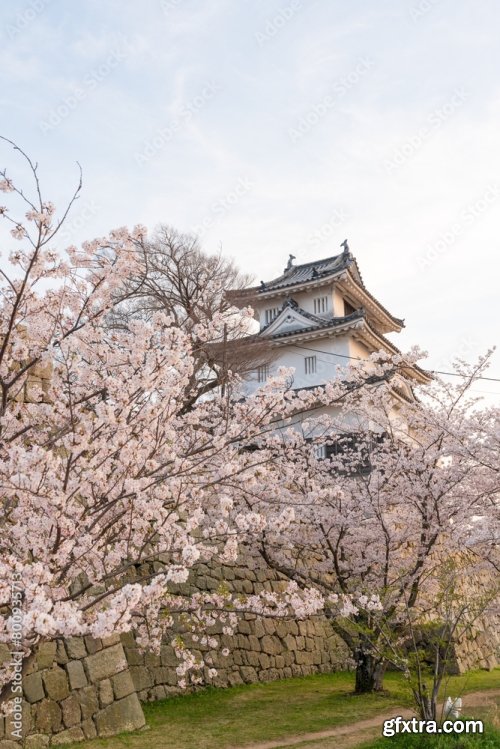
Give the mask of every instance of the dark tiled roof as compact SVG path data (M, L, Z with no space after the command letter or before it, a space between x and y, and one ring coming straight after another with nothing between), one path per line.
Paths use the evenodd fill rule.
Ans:
M398 327L404 327L404 320L396 317L390 313L387 309L366 287L362 278L355 257L349 252L343 252L335 256L294 266L284 272L281 276L266 283L262 282L260 286L250 287L244 290L227 292L229 298L241 301L253 296L298 286L337 274L344 270L350 269L354 279L369 299L381 309Z
M266 292L304 283L327 276L345 269L354 261L350 253L341 253L341 254L328 258L291 267L289 271L285 271L280 277L266 283L257 290L261 292Z

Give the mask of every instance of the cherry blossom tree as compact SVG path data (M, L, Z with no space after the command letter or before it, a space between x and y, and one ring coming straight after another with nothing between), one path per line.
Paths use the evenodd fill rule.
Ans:
M0 640L28 653L42 639L89 634L97 638L134 629L141 645L156 649L164 637L171 637L180 659L179 676L197 683L202 665L174 632L175 618L182 613L186 628L213 647L210 631L215 622L231 633L240 612L302 617L324 611L357 660L357 691L379 687L388 655L384 636L390 626L402 628L402 606L419 606L440 556L466 544L483 559L489 559L494 495L496 491L498 424L493 413L470 416L465 405L466 392L436 384L420 404L399 399L399 414L394 409L397 379L403 376L414 359L373 357L368 366L350 367L335 381L309 391L293 392L285 370L246 400L239 395L240 377L227 368L222 385L201 396L199 385L199 349L219 345L227 329L246 331L251 311L223 307L184 326L163 308L118 327L109 326L110 314L130 279L139 276L137 245L145 240L145 228L122 229L56 253L57 233L81 186L58 220L53 204L42 199L37 165L18 149L33 175L33 198L4 171L0 171L0 190L13 204L0 208L9 243L17 246L2 266L0 296L0 472L2 513L0 527ZM190 569L198 562L230 564L249 544L290 582L280 593L233 597L224 583L216 592L183 593ZM333 415L303 421L320 407L334 407ZM326 441L331 457L319 459L317 445Z
M249 317L245 318L245 326L233 302L239 291L249 285L251 277L240 272L233 261L223 257L221 253L211 254L204 252L195 236L179 232L170 226L164 224L159 226L151 237L142 236L134 240L136 255L135 271L129 275L118 293L119 298L109 317L109 323L116 328L126 328L131 320L149 320L159 310L172 317L173 324L182 329L190 338L194 363L192 379L193 395L186 408L193 404L200 397L220 387L230 387L231 372L244 377L272 359L270 342L251 334L253 325ZM205 336L199 336L200 323L217 318L224 314L224 320L219 337L207 340ZM230 288L232 295L230 300L227 292Z
M400 645L408 638L408 611L415 617L431 616L441 565L466 550L482 571L498 575L498 495L500 479L498 456L498 410L480 410L470 391L487 364L487 356L473 369L459 368L458 385L436 380L423 389L418 400L401 396L400 373L346 394L336 415L322 426L317 419L302 424L303 435L285 431L266 446L283 472L280 492L262 502L262 495L245 497L249 507L271 519L285 512L287 523L268 522L261 536L253 538L267 564L301 586L314 587L325 601L324 610L333 627L348 646L356 666L356 692L382 689L384 672L389 661L406 671L408 662L401 655ZM308 456L303 449L304 436L313 446ZM279 461L283 450L288 454L288 462ZM318 444L325 453L327 457L318 457Z
M229 314L234 328L235 310L225 309L194 322L188 334L164 309L115 330L106 321L127 280L138 271L136 246L145 236L145 228L118 229L105 236L58 253L53 246L59 229L81 185L58 221L53 204L42 199L37 167L22 150L16 149L32 172L34 199L3 170L0 174L0 190L13 204L0 210L10 232L7 242L17 245L2 266L0 348L0 481L2 486L0 536L0 641L28 654L41 639L87 634L98 637L134 629L142 645L157 649L163 637L173 637L174 617L183 613L186 628L201 631L202 645L215 621L231 632L239 610L306 616L322 608L319 593L291 584L284 592L235 600L223 585L219 591L189 595L181 592L190 570L197 562L229 563L237 558L239 541L264 526L265 518L244 506L247 489L258 493L259 476L270 472L264 487L280 485L270 454L249 449L272 429L273 423L314 404L313 394L299 399L287 389L286 377L277 379L255 397L243 402L237 394L240 378L228 375L225 390L214 391L210 398L200 399L193 377L197 364L193 341L218 342ZM181 678L192 672L194 683L202 666L178 637L174 638ZM250 312L238 313L243 327ZM12 676L7 668L2 674L3 684Z

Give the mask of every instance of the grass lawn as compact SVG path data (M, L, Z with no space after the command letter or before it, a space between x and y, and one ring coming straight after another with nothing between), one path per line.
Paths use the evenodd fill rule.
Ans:
M72 745L75 749L221 749L327 729L365 719L399 706L411 704L407 687L399 674L388 674L384 682L389 693L381 695L353 696L354 677L352 673L338 673L311 676L223 689L207 688L198 692L144 705L148 729L107 739L98 739ZM455 695L464 690L470 692L500 687L500 669L491 672L476 671L460 677L453 677L447 691Z

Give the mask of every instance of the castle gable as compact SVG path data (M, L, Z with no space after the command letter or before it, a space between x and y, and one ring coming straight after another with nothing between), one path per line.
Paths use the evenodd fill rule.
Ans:
M307 312L299 307L292 298L285 303L275 319L262 329L261 335L272 336L313 328L316 324L319 328L324 321L317 316Z

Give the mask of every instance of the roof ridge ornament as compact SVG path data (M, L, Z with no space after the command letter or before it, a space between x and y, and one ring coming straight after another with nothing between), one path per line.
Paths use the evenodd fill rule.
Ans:
M346 256L350 254L350 250L348 245L348 241L346 238L341 244L340 246L343 248L343 254Z
M296 259L294 255L290 254L289 253L289 257L286 268L284 270L284 274L286 274L290 272L292 270L293 266L293 260Z

